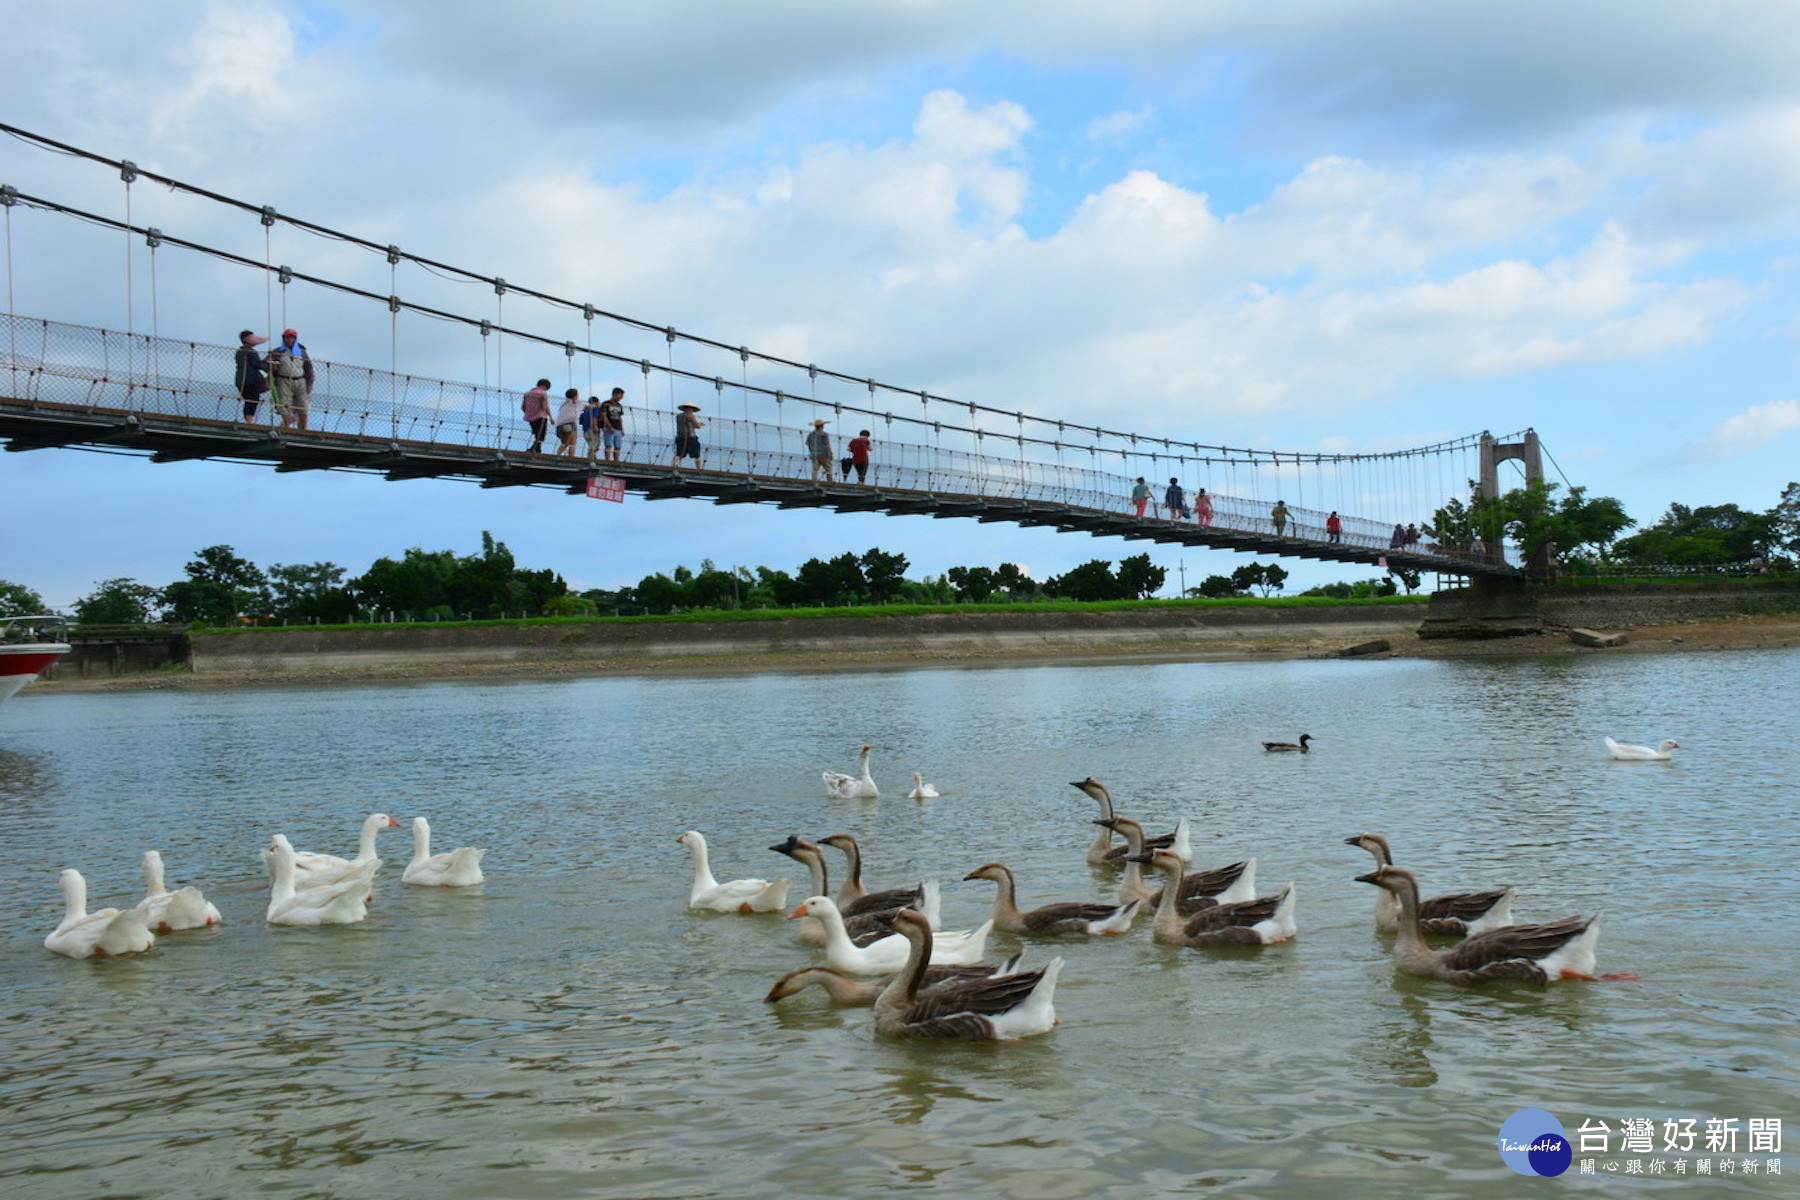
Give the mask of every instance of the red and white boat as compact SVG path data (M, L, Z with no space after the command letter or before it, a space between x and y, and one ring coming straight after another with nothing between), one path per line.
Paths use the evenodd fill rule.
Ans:
M37 678L49 666L71 650L71 645L46 639L38 627L44 624L61 624L62 618L46 614L0 618L0 704L4 702Z

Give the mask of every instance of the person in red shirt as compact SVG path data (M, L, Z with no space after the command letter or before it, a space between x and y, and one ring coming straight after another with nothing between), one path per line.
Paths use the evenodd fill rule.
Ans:
M843 462L844 478L848 479L851 467L855 469L859 483L865 483L870 463L870 455L872 447L869 430L865 429L860 431L858 436L850 441L848 445L850 457Z
M535 387L524 394L521 407L524 419L530 427L532 437L531 452L539 454L548 431L551 414L548 390L551 384L549 379L540 379Z
M1341 542L1342 524L1341 519L1336 511L1332 511L1326 519L1325 526L1329 541L1334 543Z

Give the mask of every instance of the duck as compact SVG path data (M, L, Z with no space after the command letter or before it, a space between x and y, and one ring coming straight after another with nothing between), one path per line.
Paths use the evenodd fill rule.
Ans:
M1657 747L1620 743L1608 736L1604 740L1611 758L1620 761L1668 761L1672 759L1671 751L1682 747L1680 743L1672 739L1663 740Z
M916 771L913 775L914 783L914 788L906 793L907 799L922 800L939 798L940 792L932 785L923 781L921 773Z
M790 997L812 986L821 986L836 1004L867 1006L873 1004L879 993L897 977L892 975L872 980L859 980L829 967L811 966L788 972L775 982L763 1000L772 1003ZM1025 954L1021 950L998 967L983 965L926 965L922 987L928 988L950 981L1014 973Z
M1089 846L1085 858L1090 866L1120 865L1130 850L1129 845L1112 846L1110 827L1106 827ZM1187 822L1184 817L1171 833L1145 838L1145 849L1171 849L1186 863L1192 858ZM1089 777L1070 784L1096 801L1101 810L1102 823L1116 816L1109 790L1096 779Z
M367 897L380 860L372 858L355 867L344 877L318 883L302 890L296 886L296 853L285 835L278 833L272 836L266 852L274 872L270 901L265 913L268 924L294 926L315 926L359 923L367 917Z
M854 945L845 931L842 913L830 898L821 895L808 898L789 915L789 919L815 916L825 928L827 966L852 975L884 975L899 971L907 960L909 941L897 932L861 948ZM986 941L995 924L991 919L972 930L936 934L930 962L940 965L966 965L979 962L985 951Z
M1176 904L1176 888L1166 885L1153 919L1152 932L1155 940L1169 944L1196 947L1223 946L1257 946L1281 943L1297 934L1294 887L1291 882L1280 892L1269 896L1206 908L1183 923ZM1153 851L1144 857L1173 880L1179 879L1182 863L1168 851Z
M1442 895L1419 902L1418 922L1420 930L1427 935L1465 936L1513 924L1511 907L1517 893L1517 888L1507 887L1488 891ZM1384 932L1397 932L1401 925L1401 907L1395 894L1384 889L1377 892L1376 924ZM1346 844L1361 847L1374 855L1377 867L1393 865L1389 843L1382 835L1366 833L1345 838Z
M1183 875L1177 901L1180 914L1188 917L1215 904L1241 902L1255 898L1257 859L1251 858L1222 867ZM1137 898L1151 911L1161 902L1161 888L1152 890L1142 877L1142 860L1134 860L1133 856L1147 853L1140 824L1130 817L1119 817L1095 822L1108 826L1126 837L1128 850L1119 895L1121 904Z
M206 899L200 889L192 886L183 887L173 892L164 887L164 865L159 851L153 849L144 853L142 865L148 891L135 907L144 912L149 928L161 934L221 924L221 915L218 909Z
M694 876L687 905L693 910L747 914L779 911L784 908L791 880L785 876L772 882L760 879L739 879L720 883L710 873L708 848L704 836L696 830L688 830L674 840L687 846L691 853L694 866Z
M836 900L840 909L847 917L866 912L890 910L905 907L921 909L925 902L922 888L900 888L874 892L867 892L862 879L862 857L858 840L851 834L834 834L819 840L822 845L829 845L843 852L847 859L847 875L837 894Z
M1301 734L1297 742L1266 741L1262 743L1265 752L1289 752L1308 753L1310 740L1315 740L1308 734Z
M809 867L811 894L829 894L828 875L822 850L818 845L791 835L785 842L769 847L772 851L783 854ZM892 909L870 909L845 916L846 929L853 942L860 946L892 933L891 916L905 904L898 904ZM940 901L940 892L935 879L924 881L916 894L920 908L937 927ZM825 930L817 919L809 917L802 920L799 927L799 940L805 945L824 946Z
M830 799L878 799L879 791L870 773L871 745L865 744L860 747L858 759L859 776L852 776L828 770L821 773Z
M87 888L84 876L75 868L60 871L60 881L65 903L65 914L54 930L45 938L43 945L51 951L72 958L109 957L139 953L152 949L155 939L144 911L137 908L122 910L110 907L90 913L86 910Z
M909 947L906 961L892 982L878 993L873 1006L876 1031L886 1037L974 1040L1014 1040L1050 1031L1058 1021L1054 1008L1054 993L1064 959L1057 957L1040 970L942 982L928 988L924 983L927 964L935 954L934 934L920 913L903 909L894 922Z
M1135 899L1119 905L1075 902L1053 903L1024 913L1017 907L1015 876L1009 868L998 862L989 862L976 868L964 877L965 881L983 879L995 882L998 886L993 908L993 920L996 927L1007 932L1031 936L1077 935L1114 936L1128 932L1142 902Z
M379 832L388 827L399 827L400 823L382 812L368 815L361 826L357 856L352 859L316 852L294 850L296 890L305 890L335 882L361 871L364 866L372 862L379 869L380 861L376 856L376 839ZM263 859L273 877L274 867L270 850L266 847L262 852ZM369 876L372 882L374 872L370 871Z
M1396 966L1404 973L1461 985L1477 985L1505 979L1542 986L1563 980L1636 979L1633 975L1594 976L1600 917L1572 917L1551 923L1507 926L1480 932L1445 950L1433 950L1425 944L1418 922L1420 908L1418 880L1410 870L1385 864L1372 873L1355 877L1395 895L1403 915L1393 949Z
M485 878L480 863L487 850L481 848L461 847L449 852L432 855L430 845L430 828L427 818L420 816L412 819L414 856L402 874L403 883L421 886L463 887L481 883Z

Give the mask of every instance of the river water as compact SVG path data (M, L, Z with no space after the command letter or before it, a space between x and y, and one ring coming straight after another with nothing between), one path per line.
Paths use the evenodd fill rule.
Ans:
M1515 1195L1530 1186L1498 1159L1499 1124L1524 1106L1613 1131L1589 1187L1611 1192L1693 1190L1709 1158L1708 1194L1792 1194L1749 1143L1750 1121L1796 1120L1796 785L1789 739L1800 704L1800 654L1766 651L1612 658L1090 666L23 696L0 711L0 1017L5 1025L0 1186L9 1197L840 1197L902 1192L1019 1197ZM765 848L792 835L858 834L877 888L938 874L949 928L981 921L994 889L960 877L991 858L1016 869L1024 905L1109 896L1112 878L1083 864L1095 806L1066 782L1093 774L1154 830L1193 817L1197 866L1257 856L1264 890L1296 882L1300 937L1259 951L1195 952L1132 937L1033 945L1030 959L1065 956L1055 1032L1017 1044L903 1044L874 1036L868 1009L836 1007L817 989L772 1006L761 1000L774 977L817 958L779 917L688 914L685 828L707 833L719 876L796 874L792 903L806 896L805 874ZM1431 891L1517 884L1522 921L1605 910L1599 968L1641 981L1467 990L1396 975L1371 919L1370 860L1343 837L1384 831ZM439 847L486 845L489 882L469 891L402 886L408 834L388 830L377 900L366 924L311 930L267 927L259 848L278 830L302 847L350 853L363 814L430 817ZM39 945L59 916L58 868L83 869L96 907L142 894L136 863L151 846L225 911L223 928L171 936L136 960L67 961ZM818 771L849 768L862 741L873 742L880 801L827 801ZM1668 1120L1736 1122L1735 1156L1663 1149ZM1608 762L1605 736L1686 744L1672 765ZM1655 1152L1624 1154L1624 1121L1654 1119ZM1315 736L1311 755L1265 755L1260 740ZM901 798L916 768L946 794L923 804Z

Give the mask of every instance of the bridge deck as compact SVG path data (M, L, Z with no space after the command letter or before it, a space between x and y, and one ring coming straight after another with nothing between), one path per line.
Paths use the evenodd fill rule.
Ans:
M796 455L791 474L751 470L685 469L648 462L594 463L520 451L422 441L329 429L299 431L196 416L170 415L99 406L0 397L0 435L10 452L73 446L101 446L146 454L156 463L203 459L272 464L276 471L343 470L380 474L392 481L442 477L476 481L483 487L540 486L582 494L590 477L601 472L624 481L627 489L653 500L692 498L721 504L764 503L782 507L973 519L1172 544L1400 568L1441 574L1513 577L1515 570L1421 547L1394 549L1374 537L1347 532L1337 543L1320 536L1276 536L1267 520L1222 511L1211 526L1056 500L987 495L941 488L812 481L798 476L805 462ZM1288 528L1297 533L1311 528L1298 520Z

